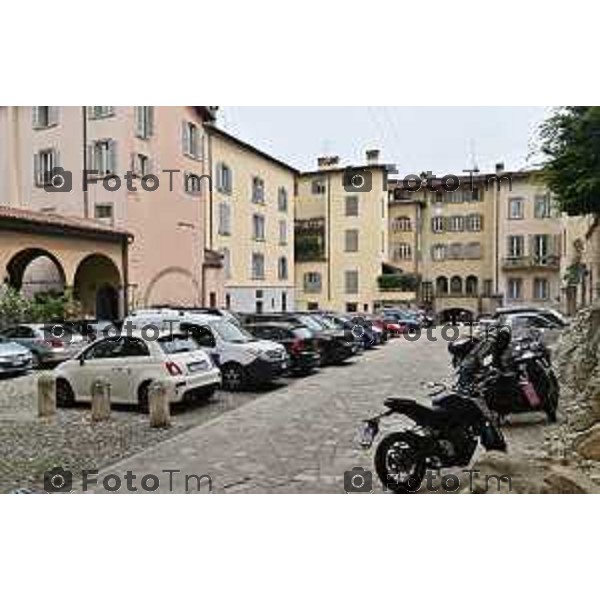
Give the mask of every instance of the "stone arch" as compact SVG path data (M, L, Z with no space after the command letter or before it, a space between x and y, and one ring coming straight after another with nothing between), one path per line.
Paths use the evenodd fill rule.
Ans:
M160 306L188 306L190 303L190 298L195 298L195 304L201 304L201 291L200 286L197 280L189 270L179 267L171 267L163 270L156 274L148 284L143 299L143 307Z
M447 277L441 276L436 279L436 296L446 296L449 290L448 281Z
M90 254L80 261L75 271L73 288L74 296L81 304L83 315L101 320L118 320L122 314L121 297L123 288L121 274L119 269L112 259L102 254Z
M463 291L463 279L459 276L453 276L450 282L450 293L453 295L462 295Z
M23 249L14 254L8 262L6 268L6 274L4 282L15 289L22 290L28 295L32 296L38 291L46 291L46 289L53 289L63 291L67 285L65 270L59 259L52 253L42 248L34 247ZM36 277L42 277L41 287L36 288L36 282L27 282L27 274L31 267L35 267L36 263L40 274ZM23 290L24 282L32 286L29 290Z

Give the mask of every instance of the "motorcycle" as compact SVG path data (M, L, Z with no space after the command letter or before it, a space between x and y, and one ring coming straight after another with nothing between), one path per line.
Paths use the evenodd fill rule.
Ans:
M412 493L418 491L428 470L440 470L446 468L469 466L480 441L486 450L508 451L502 432L483 411L476 399L481 396L489 382L483 380L469 388L448 390L446 386L430 395L435 398L430 408L411 399L391 398L385 402L386 412L365 422L361 434L361 445L370 450L379 434L381 420L393 416L404 416L415 424L410 427L388 435L379 442L375 455L375 470L384 487L395 493Z
M458 376L459 387L476 382L479 378L488 376L493 372L495 376L495 385L487 387L485 400L489 410L503 417L512 414L535 412L544 412L552 423L556 422L559 403L560 385L552 367L550 351L540 338L531 333L527 336L513 340L509 330L503 329L479 340L473 339L462 340L448 347Z

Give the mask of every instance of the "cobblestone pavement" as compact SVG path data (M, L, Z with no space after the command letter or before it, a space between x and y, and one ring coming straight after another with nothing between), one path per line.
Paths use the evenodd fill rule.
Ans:
M442 379L450 375L445 341L433 342L423 339L416 342L394 341L385 347L365 354L352 365L330 368L313 377L298 381L292 386L275 391L203 425L199 426L117 464L99 474L100 482L109 474L117 474L123 482L120 492L125 492L125 475L129 470L137 476L135 485L141 492L140 481L146 473L160 477L160 492L197 492L195 479L185 480L185 475L210 476L215 493L344 493L344 472L357 467L371 469L373 456L359 447L356 439L358 427L364 418L381 412L383 400L389 396L419 397L428 402L422 386L423 382ZM506 430L511 452L540 453L545 427L536 419L527 419ZM375 488L380 489L380 485L374 481ZM181 471L168 474L163 471Z

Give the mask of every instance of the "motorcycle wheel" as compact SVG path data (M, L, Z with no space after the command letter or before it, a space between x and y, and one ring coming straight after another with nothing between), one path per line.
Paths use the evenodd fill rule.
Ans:
M375 467L378 477L385 488L396 494L402 494L413 493L418 491L425 476L426 470L425 458L419 452L414 440L414 435L408 435L404 433L394 433L384 438L378 447L375 456Z

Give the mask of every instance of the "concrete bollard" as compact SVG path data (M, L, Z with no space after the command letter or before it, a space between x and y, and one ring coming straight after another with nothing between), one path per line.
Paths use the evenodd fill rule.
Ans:
M38 416L42 418L55 416L57 411L56 386L55 378L49 374L42 374L38 379Z
M91 417L93 422L99 422L109 420L111 416L111 384L107 379L99 378L92 385L91 395L92 397L92 408Z
M149 400L150 426L154 428L166 428L170 426L170 402L175 392L174 387L171 383L165 380L159 380L151 383L148 393Z

